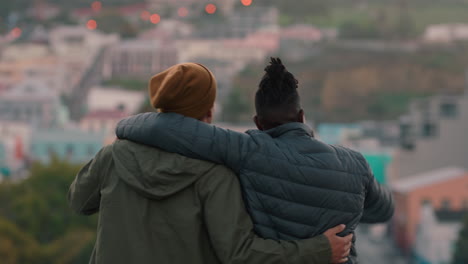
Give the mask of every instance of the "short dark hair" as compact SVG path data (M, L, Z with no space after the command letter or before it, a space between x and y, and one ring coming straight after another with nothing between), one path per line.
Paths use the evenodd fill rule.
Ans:
M255 96L255 104L257 116L267 122L273 127L284 123L295 122L298 113L301 109L300 101L300 97L297 90L298 86L298 82L294 75L288 71L279 58L271 58L270 64L265 69L266 72L262 78Z

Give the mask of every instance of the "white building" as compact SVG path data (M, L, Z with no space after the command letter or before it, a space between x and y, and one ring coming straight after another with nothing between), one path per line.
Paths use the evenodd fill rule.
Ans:
M50 44L55 53L67 57L71 57L84 59L89 57L96 53L99 49L119 42L120 38L117 34L104 34L97 31L93 31L81 26L60 26L50 31Z
M143 78L148 79L153 75L162 71L177 63L178 59L178 54L175 46L168 42L156 40L129 40L113 45L107 49L104 56L103 71L103 76L105 79L120 78Z
M421 210L421 219L417 231L415 245L414 249L415 253L415 263L436 264L450 264L454 253L455 245L457 239L461 228L461 223L463 218L461 213L453 212L435 212L431 205L424 205Z
M400 147L395 153L394 162L390 165L389 173L392 178L399 178L437 169L443 167L455 166L458 167L468 168L468 142L467 138L468 124L468 92L461 96L436 96L415 101L411 104L409 113L401 118L400 131Z
M50 89L45 84L32 80L28 81L25 81L13 87L9 90L3 93L0 99L0 120L9 121L15 121L24 122L33 126L36 127L48 128L64 124L67 120L67 111L61 103L60 100L59 95Z
M2 51L0 61L0 84L9 87L17 84L23 81L30 80L38 81L43 83L53 90L59 93L67 87L67 79L65 74L65 70L62 66L58 57L51 51L47 45L43 44L17 44L8 46Z
M429 43L450 43L454 41L460 41L460 40L464 41L468 40L468 24L454 23L456 24L443 24L431 25L427 27L425 31L423 36L423 40Z
M87 98L87 110L90 112L102 110L122 110L129 114L136 114L142 106L147 97L146 87L142 87L142 91L144 90L144 92L137 91L129 91L121 89L117 87L113 88L107 87L93 87L90 91Z
M104 48L117 43L121 40L117 34L104 34L97 31L92 31L80 26L62 26L51 30L49 40L53 52L57 55L60 60L60 66L64 68L67 82L67 88L62 91L66 94L71 94L76 87L79 86L88 69L92 67L96 59L101 53Z

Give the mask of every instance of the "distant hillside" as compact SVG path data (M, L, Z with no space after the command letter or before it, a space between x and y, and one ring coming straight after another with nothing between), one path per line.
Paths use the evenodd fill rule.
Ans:
M464 69L468 67L468 47L460 47L449 49L426 48L414 53L377 52L363 52L330 48L324 48L320 55L300 61L292 62L284 61L289 70L299 79L299 89L304 107L309 117L319 121L335 121L340 122L367 119L394 119L406 111L407 104L415 98L436 93L461 93L464 88ZM224 118L228 121L249 122L253 113L253 98L255 90L262 75L265 65L251 65L236 78L233 92L224 103L225 108Z

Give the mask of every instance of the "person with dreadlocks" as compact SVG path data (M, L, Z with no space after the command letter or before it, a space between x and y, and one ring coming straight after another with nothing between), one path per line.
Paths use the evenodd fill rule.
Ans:
M240 133L210 125L189 117L161 109L159 113L145 113L122 120L119 124L116 131L118 138L126 139L172 152L225 165L233 170L239 177L247 210L253 220L255 233L264 238L293 241L314 237L322 234L328 229L341 224L346 224L345 230L337 235L344 236L353 234L359 223L375 223L388 221L393 216L394 206L390 191L378 184L367 162L360 153L340 146L328 145L316 139L311 128L305 124L304 112L301 107L297 80L286 68L279 58L272 58L259 85L255 98L256 113L254 121L258 129ZM342 262L357 263L357 254L353 240L349 257L343 256Z

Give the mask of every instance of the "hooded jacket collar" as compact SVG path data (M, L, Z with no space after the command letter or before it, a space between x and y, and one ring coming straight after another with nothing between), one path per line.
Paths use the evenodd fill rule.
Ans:
M274 138L279 137L286 134L291 134L295 136L303 136L305 135L310 137L314 137L314 134L312 128L307 125L303 123L295 122L291 123L289 123L264 131L264 132L268 134L272 137Z

